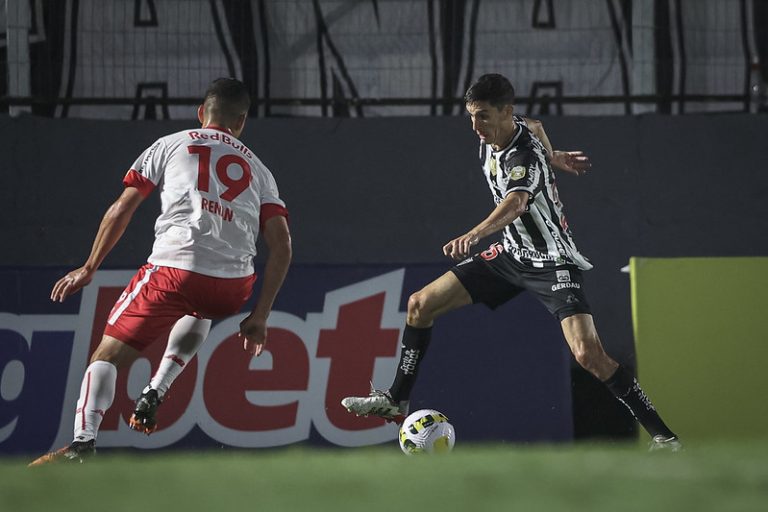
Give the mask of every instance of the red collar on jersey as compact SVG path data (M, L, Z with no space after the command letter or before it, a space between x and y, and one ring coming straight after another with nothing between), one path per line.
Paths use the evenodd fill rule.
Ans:
M209 125L203 126L203 129L212 129L227 133L233 136L233 132L228 128L227 128L212 124L207 124Z

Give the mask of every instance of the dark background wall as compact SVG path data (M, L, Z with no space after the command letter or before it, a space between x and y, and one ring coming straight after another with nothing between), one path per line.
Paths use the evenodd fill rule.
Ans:
M560 173L558 184L579 247L596 265L587 275L587 286L599 329L609 351L621 361L633 367L628 275L620 272L631 256L716 256L768 254L768 166L764 165L768 125L767 116L729 115L681 117L543 118L546 129L556 148L585 150L592 158L593 170L583 178ZM443 118L315 119L261 119L249 121L243 139L271 169L291 212L296 263L446 263L440 246L484 218L492 206L477 160L477 141L465 117ZM191 126L184 122L124 122L0 117L3 162L0 177L2 247L0 265L78 265L86 258L102 214L122 190L121 177L139 153L157 137ZM144 262L151 249L153 222L159 206L155 195L139 211L122 240L105 262L105 268L134 267Z
M596 265L585 277L599 330L608 351L622 363L636 368L631 326L629 276L619 271L632 256L747 256L768 254L768 166L763 165L768 117L741 115L671 117L543 118L545 127L556 148L585 150L592 158L593 170L583 178L559 173L558 184L579 247ZM477 141L465 117L427 118L358 119L251 119L243 139L270 168L290 209L296 263L371 264L451 264L441 255L441 245L481 220L493 207L477 159ZM121 177L140 152L159 136L191 126L185 122L54 120L31 117L0 117L3 163L0 172L0 225L3 235L0 266L78 266L86 258L103 212L122 190ZM600 384L572 363L574 434L576 438L633 436L637 425ZM151 250L153 222L160 205L156 194L140 208L122 240L106 260L104 268L134 268L143 263ZM519 304L504 311L513 330L516 315L526 316ZM470 343L482 344L482 337Z

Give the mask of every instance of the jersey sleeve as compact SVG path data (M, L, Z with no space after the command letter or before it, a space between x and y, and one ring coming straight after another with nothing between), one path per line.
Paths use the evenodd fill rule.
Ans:
M266 203L261 205L259 220L259 230L263 233L265 224L268 220L276 216L281 216L285 217L287 222L289 219L288 209L284 206L273 203Z
M145 197L155 188L162 178L165 170L167 155L167 150L166 145L163 139L159 139L142 153L133 164L123 180L124 186L137 188Z
M528 192L530 195L529 201L540 191L543 185L543 175L538 160L532 150L526 148L522 148L511 155L502 163L502 170L504 173L506 187L504 191L504 197L510 193L519 191Z
M260 204L276 204L284 207L285 205L279 195L278 188L273 176L268 170L264 169L261 175L259 195L260 193Z
M288 218L288 211L284 202L280 197L276 182L271 173L265 167L261 174L260 193L260 210L259 223L260 231L263 231L264 225L266 221L275 216L279 215Z
M156 185L133 169L130 169L123 178L123 183L125 187L132 187L137 189L145 199L154 189Z

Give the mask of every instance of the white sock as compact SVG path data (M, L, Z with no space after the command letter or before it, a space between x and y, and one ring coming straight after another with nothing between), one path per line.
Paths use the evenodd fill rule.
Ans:
M151 380L149 387L158 391L158 396L162 399L174 381L181 373L189 362L193 358L208 335L212 321L207 319L200 319L190 316L184 316L175 324L170 333L166 349L157 371ZM149 389L145 388L144 393Z
M88 441L96 438L99 428L105 413L112 404L115 393L117 370L113 364L105 361L95 361L89 365L85 372L81 386L80 395L78 400L74 424L74 441Z

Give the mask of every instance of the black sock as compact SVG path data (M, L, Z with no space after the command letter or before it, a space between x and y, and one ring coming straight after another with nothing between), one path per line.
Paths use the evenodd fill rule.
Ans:
M619 366L614 374L608 379L604 383L616 397L620 401L627 407L636 419L645 429L651 437L661 435L667 438L675 436L662 420L650 400L645 394L631 372L622 366Z
M401 354L394 381L389 391L394 401L397 402L409 400L410 395L412 388L415 383L419 366L424 356L430 341L432 329L431 327L423 328L419 328L406 325L404 331L401 346Z

